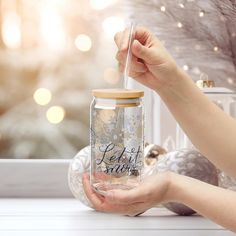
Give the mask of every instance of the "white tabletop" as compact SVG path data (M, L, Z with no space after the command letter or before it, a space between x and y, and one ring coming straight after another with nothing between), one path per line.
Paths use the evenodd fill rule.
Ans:
M137 217L132 217L115 215L97 212L88 208L75 199L0 199L0 236L10 236L14 235L21 236L26 236L41 235L46 236L50 235L61 236L108 236L115 236L119 235L136 236L142 235L149 236L156 235L166 236L179 235L183 236L190 235L203 236L208 235L230 236L235 234L226 230L221 227L202 217L198 216L185 217L177 216L166 210L161 208L154 208L148 211L141 216Z

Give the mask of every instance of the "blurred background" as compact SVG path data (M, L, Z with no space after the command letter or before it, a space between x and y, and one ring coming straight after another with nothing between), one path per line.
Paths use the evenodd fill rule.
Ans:
M0 158L72 158L77 151L89 143L89 106L92 99L91 90L95 88L101 88L116 87L121 85L120 76L118 72L115 58L116 48L113 39L115 32L125 29L125 22L120 5L122 0L0 0Z
M236 31L235 26L236 20L235 3L231 0L105 0L0 0L0 158L72 158L80 149L89 144L89 107L92 99L91 92L94 88L122 87L122 77L117 70L117 63L115 59L116 47L113 38L115 33L130 25L131 20L150 29L154 32L179 64L191 77L195 81L214 80L216 87L219 87L222 94L228 91L232 95L236 90ZM145 141L155 143L163 146L169 151L177 149L179 128L174 119L156 93L142 86L130 78L128 82L128 88L137 88L145 90L145 97L144 102L146 106ZM236 107L235 99L230 96L230 102ZM218 99L216 104L223 104L223 99Z

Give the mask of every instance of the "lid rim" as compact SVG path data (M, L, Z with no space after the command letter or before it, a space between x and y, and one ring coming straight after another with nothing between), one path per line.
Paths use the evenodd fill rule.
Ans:
M144 96L144 92L140 90L124 89L96 89L92 91L93 96L97 98L117 99L125 99L140 98Z

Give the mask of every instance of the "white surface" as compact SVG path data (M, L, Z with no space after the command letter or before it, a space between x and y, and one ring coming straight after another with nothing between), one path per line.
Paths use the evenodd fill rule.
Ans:
M110 235L115 236L120 235L137 236L142 235L149 236L156 235L167 236L178 235L185 236L189 235L194 236L204 236L209 235L230 236L235 234L225 230L219 226L199 216L185 217L176 216L164 209L156 208L150 210L141 216L137 217L128 217L96 212L82 205L76 199L0 199L0 236L10 236L15 235L20 236L37 235L49 236L53 235L60 236L91 236Z

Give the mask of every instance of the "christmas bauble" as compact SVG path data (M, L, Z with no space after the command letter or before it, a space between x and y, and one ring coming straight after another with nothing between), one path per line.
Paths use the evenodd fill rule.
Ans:
M90 172L90 146L88 146L79 151L78 153L74 158L71 163L69 167L68 176L68 183L71 191L75 198L79 200L84 204L92 208L92 205L86 196L86 195L83 188L82 178L82 174L85 172Z
M161 155L165 154L166 153L168 152L162 147L158 145L154 144L146 144L145 147L144 151L144 155L145 165L150 166L154 165Z
M205 157L201 153L196 150L190 149L181 149L181 150L170 152L166 154L163 158L159 159L157 163L156 168L158 172L163 171L171 171L176 173L194 178L213 185L218 185L218 175L216 167ZM180 215L191 215L197 212L182 204L170 202L165 204L164 203L164 207Z

